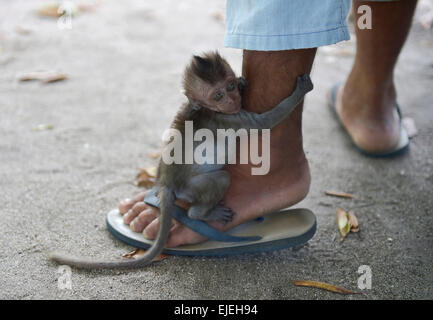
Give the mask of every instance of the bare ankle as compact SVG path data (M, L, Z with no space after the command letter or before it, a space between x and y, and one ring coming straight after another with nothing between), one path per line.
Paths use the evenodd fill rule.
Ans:
M375 79L360 76L356 77L351 74L342 90L339 94L339 99L340 103L337 104L337 110L343 123L357 145L365 150L374 152L387 150L392 148L398 141L400 129L399 117L396 108L396 93L393 81L385 81L379 84L375 82Z

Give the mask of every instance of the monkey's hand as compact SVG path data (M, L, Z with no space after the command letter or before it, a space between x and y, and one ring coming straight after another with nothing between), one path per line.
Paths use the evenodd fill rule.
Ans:
M303 74L305 75L298 76L296 80L296 87L304 94L312 90L313 88L313 84L308 74Z
M238 84L238 88L241 93L242 93L245 88L247 87L248 83L247 79L243 77L239 77L237 78Z

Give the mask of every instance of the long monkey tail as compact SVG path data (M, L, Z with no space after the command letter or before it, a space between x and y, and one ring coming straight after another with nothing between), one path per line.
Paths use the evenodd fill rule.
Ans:
M169 233L171 227L172 211L174 208L174 201L175 199L173 191L167 187L164 186L159 189L160 207L160 227L156 239L150 248L144 255L137 259L128 261L109 262L95 261L71 257L57 253L50 254L49 258L59 264L66 265L80 269L121 269L142 267L151 263L155 257L159 255L163 250L168 239Z

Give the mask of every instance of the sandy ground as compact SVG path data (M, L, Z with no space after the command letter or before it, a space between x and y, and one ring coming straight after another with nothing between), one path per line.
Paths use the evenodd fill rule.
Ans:
M305 147L311 166L313 180L310 195L298 206L311 208L318 217L318 232L306 246L271 253L223 258L190 258L172 257L143 270L115 272L72 272L72 290L58 290L58 268L46 259L47 251L58 247L75 254L110 259L133 249L112 237L105 226L104 215L122 199L140 191L132 182L138 167L155 165L146 155L158 149L161 134L184 99L179 92L182 69L192 53L219 48L239 73L241 64L241 50L222 48L224 25L218 18L224 11L224 1L123 1L105 0L92 12L86 12L74 17L72 30L59 30L54 18L39 18L34 12L46 1L2 1L0 5L0 192L2 205L0 209L0 299L120 299L124 298L153 299L337 299L345 297L316 289L293 287L292 280L299 279L324 281L357 291L358 266L369 265L372 271L372 289L346 299L396 299L433 298L433 235L432 231L433 181L432 159L433 133L432 87L433 81L433 35L415 22L395 73L399 101L405 114L415 120L419 133L412 141L409 154L393 160L377 160L360 156L332 118L325 104L325 92L335 82L344 80L353 62L354 40L319 50L312 75L316 88L306 99L304 122ZM362 232L350 236L340 243L334 212L338 206L356 211ZM66 81L45 85L37 82L21 83L16 80L21 73L37 70L60 70L70 77ZM339 190L357 195L352 201L324 196L324 190ZM55 129L39 131L31 130L40 124L52 124Z

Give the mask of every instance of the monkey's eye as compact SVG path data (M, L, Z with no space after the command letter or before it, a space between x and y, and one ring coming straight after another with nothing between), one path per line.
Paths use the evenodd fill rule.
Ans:
M227 91L233 91L235 89L235 85L234 81L233 81L229 83L226 88Z
M216 93L215 94L213 98L215 101L218 101L222 99L224 95L222 94L224 93L218 92Z

